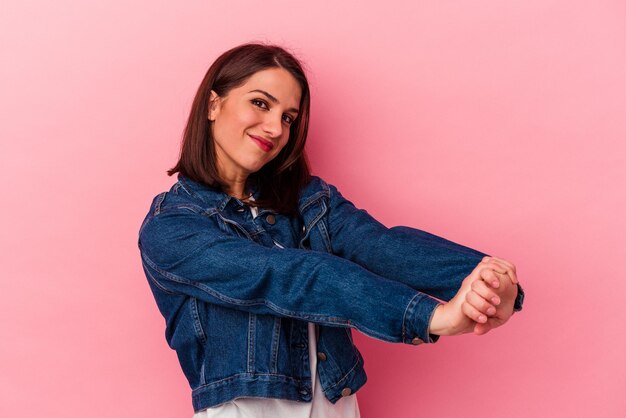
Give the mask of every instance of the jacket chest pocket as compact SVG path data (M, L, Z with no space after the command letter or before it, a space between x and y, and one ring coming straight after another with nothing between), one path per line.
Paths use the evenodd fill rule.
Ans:
M253 239L246 229L237 222L233 220L229 219L218 212L213 215L216 217L217 223L221 231L233 235L250 239Z
M218 220L221 230L229 234L248 239L266 247L291 248L296 248L299 239L298 230L299 222L297 218L291 218L272 212L265 211L259 214L253 224L246 224L245 226L236 220L229 219L222 215L218 215Z
M324 199L320 198L306 205L301 213L303 224L302 233L299 244L299 248L304 249L309 249L327 252L332 252L328 230L326 213L327 215L328 206Z

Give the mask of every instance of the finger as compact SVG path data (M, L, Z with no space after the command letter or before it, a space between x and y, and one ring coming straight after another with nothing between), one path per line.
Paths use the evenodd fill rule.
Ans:
M475 292L471 291L466 294L466 302L473 306L477 310L481 313L487 316L493 316L496 312L496 308L490 303Z
M501 301L500 297L493 291L491 290L483 280L475 280L471 285L471 289L483 298L489 301L495 306L499 305Z
M507 267L504 265L497 262L493 260L488 260L490 261L478 263L481 269L488 268L498 272L502 274L507 274Z
M501 273L504 274L506 273L506 268L499 264L493 261L482 261L476 266L475 271L480 279L481 277L482 279L481 272L486 269L496 271Z
M519 283L516 272L516 267L510 262L501 258L493 256L487 256L482 259L486 262L492 261L500 265L505 268L513 284Z
M500 280L499 278L492 269L488 268L485 268L480 271L480 277L493 288L499 288L500 284Z
M512 281L508 275L508 273L500 273L496 271L494 271L494 274L499 278L501 283L506 280L507 281Z
M515 284L519 283L519 281L517 277L516 270L515 266L511 263L503 259L501 259L497 257L492 257L495 261L503 265L507 269L507 273L509 276L513 284Z
M476 323L474 328L474 332L478 335L483 335L492 330L498 327L497 323L492 319L490 319L485 323Z
M488 323L476 323L473 331L475 335L483 335L490 331L493 327Z
M487 320L487 316L486 316L480 312L471 305L465 301L462 304L462 312L469 318L479 323L485 323Z
M503 263L501 263L490 256L485 256L487 257L483 257L483 258L479 264L481 264L484 266L488 266L504 273L507 271L507 266Z
M506 265L508 267L515 272L516 272L516 268L514 264L511 262L507 260L500 257L494 256L488 256L488 257Z

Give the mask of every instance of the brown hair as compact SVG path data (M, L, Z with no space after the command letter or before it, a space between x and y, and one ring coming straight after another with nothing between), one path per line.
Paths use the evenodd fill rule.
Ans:
M308 131L310 100L309 85L301 64L293 55L280 46L258 43L246 43L230 49L217 58L208 70L197 91L184 132L179 160L175 166L167 171L170 176L177 172L193 180L224 190L226 185L217 172L215 146L208 117L208 109L210 93L212 89L221 97L227 95L230 90L244 84L250 76L259 71L270 68L283 68L293 75L300 85L302 91L298 115L291 125L288 142L278 155L259 170L248 177L246 187L254 181L260 196L254 201L246 202L251 205L272 209L280 213L291 215L297 214L297 207L300 190L310 181L309 164L304 150Z

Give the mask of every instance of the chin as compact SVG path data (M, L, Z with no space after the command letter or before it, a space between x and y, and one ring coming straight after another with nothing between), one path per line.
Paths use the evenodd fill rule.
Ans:
M251 165L247 167L248 170L250 174L255 173L262 169L265 165L266 164L262 164L260 165Z
M270 159L271 160L266 160L262 162L255 161L255 162L248 165L247 167L251 174L260 170L272 160Z

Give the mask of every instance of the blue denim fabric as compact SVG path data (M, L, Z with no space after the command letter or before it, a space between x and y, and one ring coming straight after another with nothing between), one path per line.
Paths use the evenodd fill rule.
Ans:
M311 402L311 374L309 368L307 322L319 323L318 353L324 353L317 365L323 392L332 403L357 391L367 380L362 356L352 341L351 329L355 328L367 335L384 341L409 344L434 343L439 337L428 333L429 322L439 299L447 301L454 296L463 280L486 254L423 231L405 226L387 228L362 209L357 208L332 185L315 176L301 194L298 219L260 208L256 219L240 200L179 174L177 183L154 199L139 231L139 245L143 268L159 309L166 321L166 341L176 353L192 390L193 408L197 411L243 396L269 397Z

